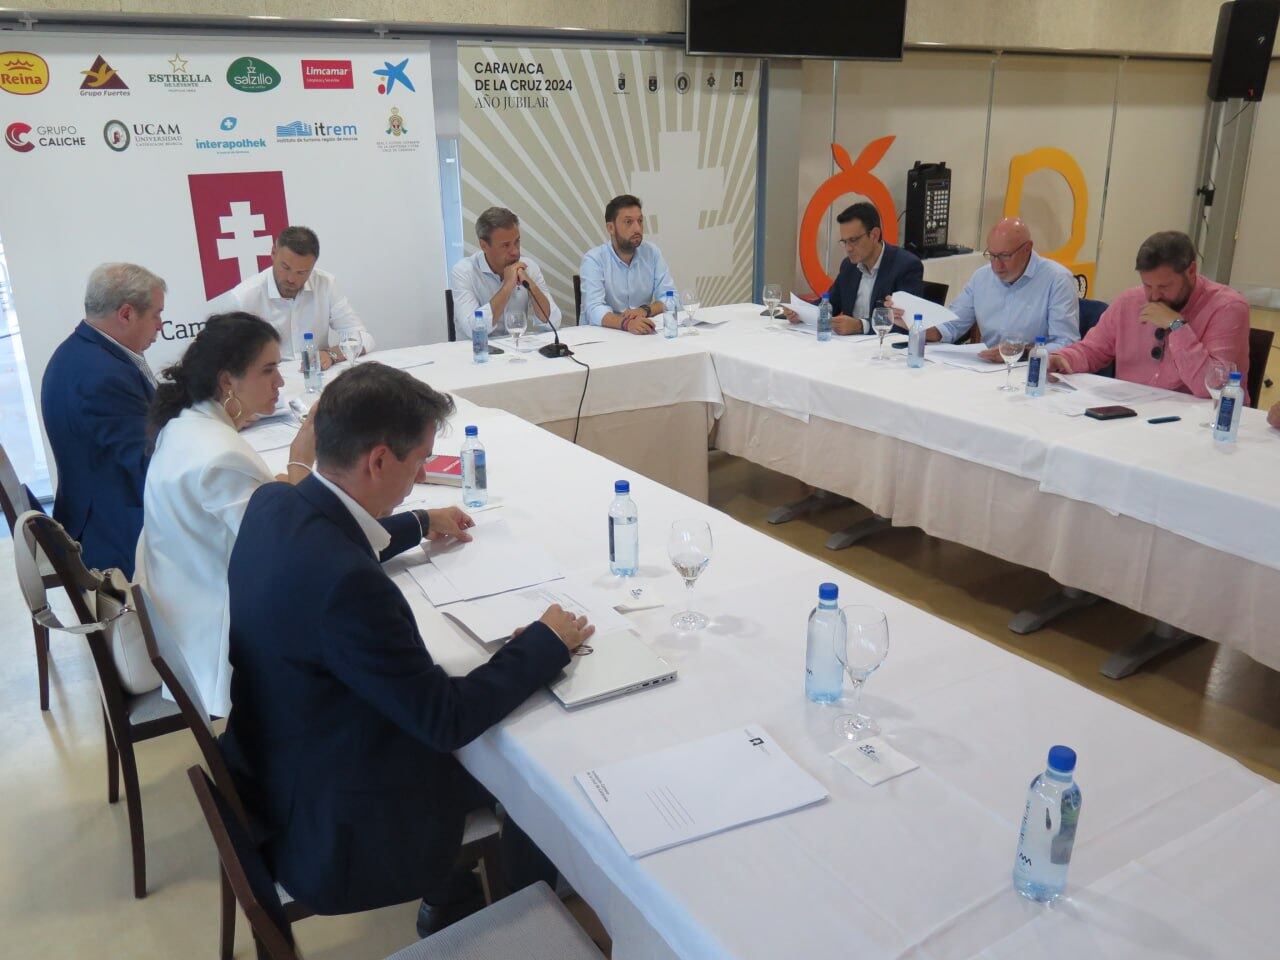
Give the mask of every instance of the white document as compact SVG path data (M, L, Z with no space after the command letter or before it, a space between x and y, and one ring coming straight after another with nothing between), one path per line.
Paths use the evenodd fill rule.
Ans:
M560 341L574 347L605 342L607 337L600 333L600 328L590 325L579 325L560 330ZM547 342L554 342L554 338L550 336Z
M816 333L819 310L819 307L798 298L793 291L790 295L788 306L800 317L802 322L798 324L790 324L787 320L780 321L783 325L799 332Z
M694 326L717 327L729 322L734 318L730 315L718 314L708 315L704 313L700 316L696 310L694 316ZM687 310L683 315L688 316Z
M470 543L452 543L445 546L434 546L431 552L431 561L458 592L458 600L468 600L531 586L562 578L563 574L554 559L540 546L515 536L504 519L499 518L480 524L470 530L474 540ZM440 601L431 596L432 602L439 606Z
M822 801L828 795L820 783L802 770L760 726L752 724L640 757L601 766L574 776L629 856L638 857L743 825L780 815Z
M430 562L425 543L418 556L411 559L407 554L402 555L409 574L431 604L436 607L459 602L462 598L460 593L437 566Z
M272 417L254 424L241 431L241 435L255 451L260 453L289 446L297 435L300 426L295 420Z
M933 343L926 346L925 355L927 360L980 373L1004 372L1005 366L1003 362L992 363L978 358L978 354L987 349L985 343L967 344L953 344ZM1019 361L1014 367L1026 366L1026 361Z
M516 627L524 626L540 618L549 606L556 604L577 615L585 615L596 628L597 637L618 630L630 630L630 623L614 609L607 594L587 584L568 580L561 580L537 586L453 604L441 611L484 645L504 643Z
M956 315L946 307L912 294L902 291L893 292L891 297L894 308L903 310L908 329L916 313L921 314L924 328L929 329L936 327L943 323L958 319Z
M407 348L383 350L360 359L362 363L366 360L376 362L402 370L406 370L431 364L435 361L424 355L423 347L411 347Z

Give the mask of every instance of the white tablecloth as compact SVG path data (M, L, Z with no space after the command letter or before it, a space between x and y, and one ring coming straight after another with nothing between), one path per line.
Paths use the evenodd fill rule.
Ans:
M1198 944L1224 930L1219 955L1245 958L1280 937L1275 861L1278 788L1221 754L828 567L688 498L641 479L632 486L640 517L641 580L667 598L667 607L629 615L642 637L680 669L678 682L570 713L542 692L459 755L549 855L604 921L618 959L824 956L962 958L981 953L1079 958L1071 944L1107 943L1107 956L1178 955L1175 945ZM627 857L571 778L582 770L751 722L761 723L832 795L825 804L636 860ZM874 789L826 756L837 744L831 725L840 710L808 703L803 696L804 625L821 579L839 582L842 602L874 603L888 613L892 648L865 701L897 747L921 764L919 770ZM491 448L506 461L540 463L559 495L553 501L517 479L492 491L513 530L543 543L565 568L608 586L605 516L617 467L509 415L463 407L462 417L480 424ZM1058 741L1076 747L1084 799L1068 901L1052 911L1024 901L1011 891L1010 874L1026 786ZM692 600L713 622L697 636L678 636L667 623L684 590L665 556L666 527L677 517L704 517L712 525L716 552ZM405 571L395 573L413 606L432 654L454 672L481 662L484 654L431 607ZM430 494L443 504L458 492L439 487Z

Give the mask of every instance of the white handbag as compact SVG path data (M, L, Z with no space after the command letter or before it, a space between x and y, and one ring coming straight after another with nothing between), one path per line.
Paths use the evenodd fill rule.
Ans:
M104 633L122 688L131 695L146 693L160 686L161 680L150 660L137 614L127 603L129 583L119 570L112 568L103 573L96 570L89 571L96 584L91 594L98 622L64 626L49 606L37 559L39 548L27 526L30 517L48 518L38 511L29 511L18 517L14 527L14 554L20 586L34 622L48 629L82 635L97 631Z

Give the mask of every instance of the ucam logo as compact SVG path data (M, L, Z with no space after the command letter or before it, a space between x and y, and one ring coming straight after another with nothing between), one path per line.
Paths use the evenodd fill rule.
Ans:
M304 89L353 89L353 72L351 60L301 60L303 85Z
M127 125L121 121L112 119L106 123L103 130L103 137L106 144L112 151L119 153L127 150L131 142L131 137Z
M282 171L187 175L206 300L211 300L269 266L273 238L289 224Z
M234 89L248 93L268 92L277 88L281 82L281 77L278 71L268 63L258 58L247 56L236 59L228 68L226 78L229 85Z
M183 146L184 138L178 123L169 122L132 123L133 142L140 147L168 147Z
M48 87L50 74L48 64L42 57L26 51L5 51L0 54L0 90L13 94L23 96L41 93Z

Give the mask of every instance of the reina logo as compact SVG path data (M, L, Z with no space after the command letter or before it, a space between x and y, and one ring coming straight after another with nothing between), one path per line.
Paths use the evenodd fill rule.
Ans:
M129 96L129 88L123 79L105 60L99 53L89 70L81 71L84 78L80 87L81 96Z
M254 57L246 56L235 60L228 68L226 77L228 83L232 88L242 92L251 93L268 92L277 88L281 82L281 75L269 63Z
M12 94L24 96L42 93L49 84L49 68L47 62L40 56L24 51L7 51L0 54L0 89Z
M303 85L304 89L353 89L354 85L352 64L350 60L301 60Z

